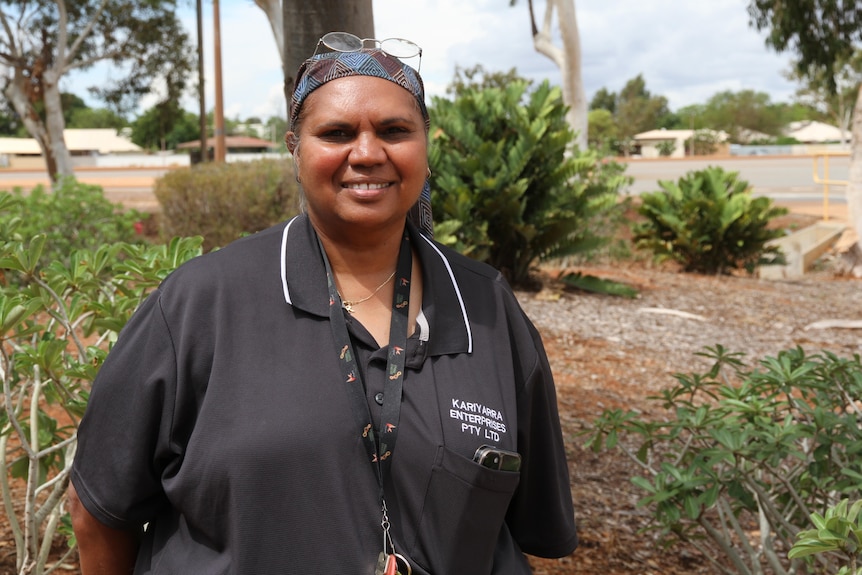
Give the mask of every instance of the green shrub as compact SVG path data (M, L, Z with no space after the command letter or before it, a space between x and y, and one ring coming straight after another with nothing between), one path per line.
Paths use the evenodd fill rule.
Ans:
M91 384L112 342L145 296L179 264L200 253L200 238L174 240L168 245L114 243L67 254L68 263L44 260L43 251L50 245L44 233L26 241L0 241L0 271L8 280L17 277L25 281L0 284L0 376L3 388L3 408L0 412L0 452L4 457L0 485L3 507L11 529L16 560L16 573L39 575L62 571L72 548L62 557L53 557L59 532L71 535L63 506L75 449L77 428L87 400ZM15 478L23 479L23 496L21 489L11 489ZM0 199L0 210L10 200Z
M715 361L707 373L676 374L676 384L650 400L667 410L665 418L644 418L637 411L606 410L587 432L589 446L596 450L620 448L645 472L631 479L645 494L638 505L648 508L655 526L671 539L681 539L699 548L720 572L744 575L800 573L801 560L785 557L800 531L807 527L812 511L823 509L845 497L858 498L862 473L862 403L862 365L859 354L846 359L827 352L808 355L799 347L762 360L756 369L746 368L739 353L729 353L719 345L700 354ZM816 557L823 573L837 571L834 558L823 555Z
M642 203L637 212L646 219L634 227L634 239L637 247L650 250L658 260L672 260L680 263L685 271L718 274L726 273L732 269L744 268L750 272L757 266L783 262L778 247L765 245L771 240L783 236L782 230L769 228L770 219L787 213L786 209L773 206L771 198L750 196L747 182L739 180L737 172L727 172L719 167L709 167L700 171L690 172L677 181L659 181L662 190L641 195Z
M862 500L857 500L849 507L849 499L842 499L838 504L829 507L823 515L816 512L811 514L811 521L815 528L803 531L797 534L797 540L787 555L792 559L823 553L831 553L836 554L846 561L847 565L843 566L836 575L861 575L857 565L862 554L862 505Z
M244 235L265 229L298 213L299 207L299 194L292 163L287 160L260 160L225 164L199 164L191 168L171 171L157 181L154 192L161 206L161 232L164 237L180 237L203 236L205 252L223 246Z
M591 251L609 240L596 234L589 221L616 206L619 189L631 181L623 175L624 165L601 161L595 152L575 150L572 132L565 119L566 109L559 90L546 82L528 94L526 81L515 81L502 88L463 87L454 100L434 98L429 156L432 170L432 201L438 239L475 258L489 263L502 271L512 285L529 285L531 268L539 261Z
M665 140L658 143L656 147L661 157L670 157L676 149L676 145L675 141L671 140Z
M42 253L43 263L55 261L68 266L72 252L78 250L95 249L101 246L118 242L142 242L144 238L136 232L135 225L147 216L134 210L126 210L106 199L101 187L78 182L73 178L65 178L52 190L38 186L26 195L19 188L12 192L0 192L0 241L27 240L38 234L45 234L46 240Z
M701 129L695 131L691 137L685 141L685 149L691 151L693 155L709 155L713 154L717 151L719 142L718 136L714 131Z

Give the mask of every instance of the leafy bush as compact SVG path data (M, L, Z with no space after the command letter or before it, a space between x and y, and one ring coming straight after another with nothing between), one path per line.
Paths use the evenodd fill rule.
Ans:
M646 473L631 480L646 493L638 504L649 509L655 526L670 538L682 539L700 549L720 573L753 575L771 572L780 575L800 572L801 560L785 558L795 539L807 524L813 510L822 509L849 495L858 496L862 470L862 402L862 365L859 354L846 359L827 352L808 355L799 347L762 360L755 370L744 366L740 353L730 353L718 345L700 354L715 361L708 373L676 374L676 384L652 400L668 411L665 419L648 420L635 411L607 410L592 424L587 444L595 450L620 448ZM816 558L823 573L837 570L834 558L822 555Z
M668 157L672 155L676 148L676 143L672 140L665 140L658 143L656 147L661 157Z
M67 559L63 556L54 565L48 564L56 533L72 535L62 506L74 455L77 427L85 407L90 385L115 337L148 292L179 264L200 252L200 239L177 239L166 245L116 243L68 253L68 264L55 261L45 264L44 251L49 245L47 235L41 234L28 241L0 241L0 271L7 277L20 276L19 288L7 283L0 287L0 367L4 397L0 421L0 451L4 456L0 487L5 514L13 531L17 572L44 575ZM13 500L12 484L23 480L23 500ZM1 211L12 199L0 199Z
M171 171L157 181L154 192L161 206L161 229L164 237L181 237L204 236L204 251L223 246L245 234L265 229L296 214L299 209L299 193L292 162L283 160L260 160L225 164L199 164L190 168Z
M717 133L711 130L700 129L695 131L693 135L685 141L685 149L693 152L692 155L710 155L715 153L718 149L719 139Z
M144 239L135 231L135 224L148 216L134 210L125 210L108 200L100 187L81 183L72 178L63 178L53 190L38 186L26 195L19 188L12 192L0 192L3 199L0 211L0 241L29 239L38 234L45 234L46 240L42 255L43 263L55 261L68 265L72 252L82 249L94 249L100 246L120 242L140 242Z
M531 267L539 261L593 250L608 240L595 234L590 220L615 207L619 190L630 181L623 173L625 167L610 161L600 161L596 152L575 150L560 91L546 82L527 94L528 82L516 80L503 87L462 87L454 100L434 99L429 157L432 170L432 199L437 239L474 258L487 262L501 270L512 285L526 286L529 282Z
M770 198L750 196L747 182L738 179L738 172L727 172L719 167L709 167L700 171L689 172L676 182L664 180L658 182L663 190L641 195L642 203L637 212L646 219L634 227L634 238L637 247L650 250L658 260L672 260L682 264L685 271L718 274L726 273L732 269L744 268L751 272L756 266L783 263L778 247L765 245L771 240L783 236L782 230L769 228L770 219L787 213L786 208L774 207Z
M859 575L857 564L862 553L862 513L862 500L858 500L848 508L849 500L844 498L836 505L829 507L823 516L815 512L810 515L815 528L800 532L797 541L788 553L789 558L805 557L820 553L835 553L845 558L849 565L843 566L836 575Z

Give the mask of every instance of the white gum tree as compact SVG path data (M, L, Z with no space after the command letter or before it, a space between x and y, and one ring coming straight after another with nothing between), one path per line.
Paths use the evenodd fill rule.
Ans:
M570 125L575 132L579 148L586 149L588 132L588 104L582 81L582 59L581 44L574 0L547 0L541 28L537 27L533 0L528 0L534 46L536 51L552 60L561 70L563 100L569 108L567 118ZM562 46L555 45L553 41L553 33L554 13L556 13ZM518 0L510 0L510 5L514 5Z

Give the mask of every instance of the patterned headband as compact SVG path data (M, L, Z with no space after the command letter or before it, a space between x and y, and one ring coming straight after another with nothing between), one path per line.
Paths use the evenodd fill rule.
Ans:
M336 52L317 54L303 63L299 69L290 107L289 129L293 131L302 106L306 98L316 89L328 82L337 79L352 76L370 76L388 80L404 88L414 96L418 103L427 127L430 121L424 99L424 84L418 72L398 59L378 49L363 49L355 52Z

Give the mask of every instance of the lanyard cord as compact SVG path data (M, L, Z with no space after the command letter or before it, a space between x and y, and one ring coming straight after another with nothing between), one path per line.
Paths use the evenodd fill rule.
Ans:
M391 459L397 437L403 390L412 259L409 236L405 227L398 259L390 325L387 374L384 384L384 397L379 430L375 436L370 409L365 394L365 388L350 338L342 305L328 258L318 238L326 269L330 301L330 322L339 353L339 361L355 415L369 459L375 471L380 489L381 502L385 507L383 485L391 466Z

